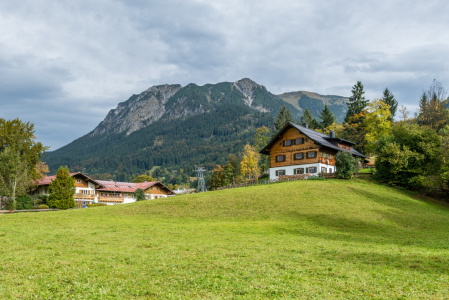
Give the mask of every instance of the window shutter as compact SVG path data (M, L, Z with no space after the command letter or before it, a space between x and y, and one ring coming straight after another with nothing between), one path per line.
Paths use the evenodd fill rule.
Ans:
M275 175L278 176L278 171L275 171Z
M283 146L285 147L285 139L283 142Z
M315 153L314 157L317 157L317 151L315 151Z
M306 158L309 158L309 152L306 152Z

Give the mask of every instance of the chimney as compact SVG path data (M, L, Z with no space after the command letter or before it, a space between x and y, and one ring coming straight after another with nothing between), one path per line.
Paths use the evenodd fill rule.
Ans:
M332 130L330 130L329 133L329 137L331 138L335 138L335 132Z
M308 128L308 124L306 122L304 127L307 128Z

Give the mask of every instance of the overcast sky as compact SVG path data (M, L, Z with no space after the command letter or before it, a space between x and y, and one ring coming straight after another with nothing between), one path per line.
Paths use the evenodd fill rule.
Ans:
M19 1L0 1L0 117L8 119L18 118L35 123L37 139L54 150L93 130L117 104L153 85L178 83L184 85L193 82L200 85L225 81L235 81L247 76L276 94L302 90L326 94L349 96L352 87L359 79L365 85L367 99L380 98L386 86L391 90L400 104L407 106L412 112L416 111L420 94L436 79L449 90L449 1L398 1L238 0L197 1L181 0L148 1L140 0L82 0L72 1L23 0Z

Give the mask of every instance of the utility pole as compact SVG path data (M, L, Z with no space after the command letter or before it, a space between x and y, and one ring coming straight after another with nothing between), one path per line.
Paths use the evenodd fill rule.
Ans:
M198 179L198 186L197 191L200 192L205 192L207 191L204 179L204 175L203 172L207 171L204 168L200 167L199 166L196 170Z

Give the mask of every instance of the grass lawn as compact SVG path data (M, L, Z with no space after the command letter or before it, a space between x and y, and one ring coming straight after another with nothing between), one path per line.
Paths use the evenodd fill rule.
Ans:
M325 298L380 299L445 299L449 297L449 207L444 205L415 199L413 194L361 180L347 181L331 180L289 182L175 197L123 205L64 211L0 215L0 298L29 299L159 299L233 299L292 298L321 299Z

